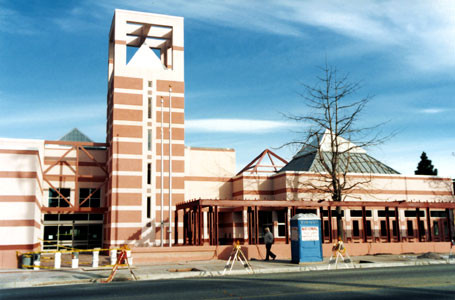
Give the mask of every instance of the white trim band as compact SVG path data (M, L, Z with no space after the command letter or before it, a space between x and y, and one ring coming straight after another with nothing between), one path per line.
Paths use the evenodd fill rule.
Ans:
M118 93L131 94L137 94L141 95L143 94L143 90L130 89L118 88L114 88L114 93Z
M120 109L137 110L142 111L143 109L143 107L141 106L130 105L120 104L114 104L113 107L113 109Z

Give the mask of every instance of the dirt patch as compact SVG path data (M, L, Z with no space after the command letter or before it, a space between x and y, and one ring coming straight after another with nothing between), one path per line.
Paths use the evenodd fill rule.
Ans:
M374 262L366 260L359 260L359 263L362 264L374 263Z
M202 271L196 268L180 268L178 269L168 269L168 272L193 272Z
M443 259L439 254L432 252L429 252L425 253L421 255L417 256L417 259L432 259L439 260Z

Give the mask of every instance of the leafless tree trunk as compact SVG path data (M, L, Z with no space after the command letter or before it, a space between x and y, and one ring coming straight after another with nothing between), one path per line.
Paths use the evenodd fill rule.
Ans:
M347 177L351 165L353 156L356 152L363 151L361 148L379 144L389 137L382 137L378 131L380 124L369 127L356 127L356 123L365 107L370 100L371 96L356 98L355 94L360 88L359 82L351 82L347 75L339 75L336 69L327 65L321 67L322 75L317 77L317 84L313 85L303 84L304 91L301 95L308 108L308 113L304 115L286 115L287 118L303 123L305 129L303 138L284 144L297 146L303 150L310 152L316 152L315 158L322 167L318 172L318 179L316 183L308 183L312 188L320 193L331 195L331 200L336 202L344 200L351 190L359 188L372 180L368 173L363 180L349 181ZM337 206L337 229L338 237L345 238L342 217L342 209ZM320 149L323 142L324 149Z

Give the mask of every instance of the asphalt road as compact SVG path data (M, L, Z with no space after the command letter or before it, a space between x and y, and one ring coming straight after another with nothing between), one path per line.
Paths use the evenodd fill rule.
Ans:
M455 265L432 265L434 266L384 268L292 273L269 274L245 276L234 276L172 280L128 282L115 282L108 284L97 284L11 289L0 290L0 299L62 299L66 300L75 299L125 299L129 300L144 299L188 300L195 299L325 299L430 299L455 299Z

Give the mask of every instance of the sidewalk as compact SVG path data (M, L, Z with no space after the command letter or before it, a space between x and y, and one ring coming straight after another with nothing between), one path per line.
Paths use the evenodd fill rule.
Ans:
M74 284L86 284L95 283L109 276L111 269L107 268L96 269L88 268L81 268L77 269L43 270L36 271L32 270L12 269L0 270L0 289L11 288ZM133 271L138 280L150 280L173 279L193 277L203 277L222 276L226 261L222 260L209 260L207 261L194 261L148 265L133 266ZM441 255L441 259L419 258L415 255L391 255L361 256L351 257L353 262L348 267L343 263L338 263L337 269L341 269L349 267L360 268L388 267L409 266L437 264L448 264L448 254ZM321 271L335 268L334 264L329 265L329 258L324 258L324 261L316 263L293 264L287 260L265 261L251 260L250 262L255 274L272 273L314 271ZM128 268L120 268L114 281L132 280ZM228 275L243 275L248 273L240 263L236 262L233 269ZM455 259L451 259L449 263L455 263Z

